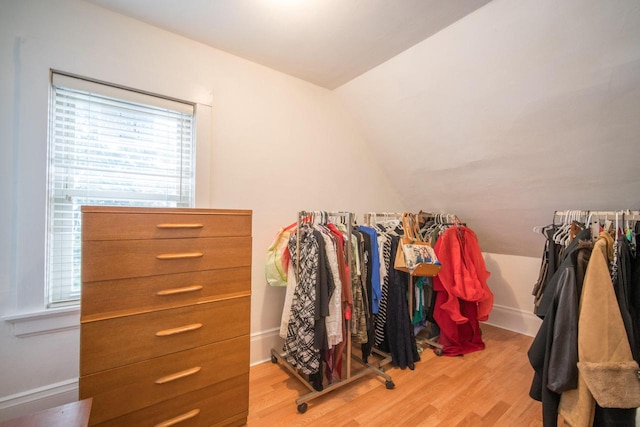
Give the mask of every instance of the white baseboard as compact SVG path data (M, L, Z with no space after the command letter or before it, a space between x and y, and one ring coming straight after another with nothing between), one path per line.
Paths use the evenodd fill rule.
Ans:
M284 342L279 335L280 328L279 327L251 334L250 343L251 354L250 357L250 365L253 366L264 362L270 360L271 356L270 352L272 348L279 350L281 350Z
M73 402L78 400L78 379L74 378L18 393L0 398L0 421L6 420L21 416L30 413Z
M484 323L530 336L534 336L536 335L542 320L530 311L529 312L509 307L497 305L494 304L493 308L488 320Z

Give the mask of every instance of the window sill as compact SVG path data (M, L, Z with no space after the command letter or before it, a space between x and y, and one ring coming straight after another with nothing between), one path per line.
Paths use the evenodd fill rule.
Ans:
M80 306L67 307L54 309L49 309L36 312L24 313L6 316L2 317L2 320L12 323L14 326L14 335L21 338L45 334L49 334L79 328L80 322Z

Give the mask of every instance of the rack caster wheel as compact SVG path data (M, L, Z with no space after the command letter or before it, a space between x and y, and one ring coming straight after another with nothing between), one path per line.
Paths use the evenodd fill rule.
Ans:
M436 348L435 350L435 354L438 356L442 356L443 352L441 348Z
M271 357L271 361L273 364L277 364L277 357L272 355Z
M297 409L300 414L304 414L307 410L308 408L307 403L302 403L297 406Z
M395 385L393 381L389 380L388 379L385 383L386 388L390 390L395 388Z

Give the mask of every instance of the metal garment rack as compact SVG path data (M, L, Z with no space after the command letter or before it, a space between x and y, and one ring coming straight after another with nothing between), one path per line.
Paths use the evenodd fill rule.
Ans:
M378 220L382 221L396 219L402 220L404 213L393 213L385 212L381 213L369 212L364 214L365 224L370 226L375 224ZM455 215L445 214L434 214L422 211L415 216L417 216L426 219L436 218L442 225L451 225L455 223L446 223L441 221L453 221L451 220L459 221ZM407 298L409 314L413 315L414 297L414 276L409 273L408 293ZM424 342L429 346L435 349L435 353L439 356L442 355L443 346L437 342L438 337L425 339ZM375 351L379 355L385 357L381 363L389 363L391 356L373 347L371 351ZM395 254L392 255L395 259Z
M584 218L587 223L596 216L599 220L606 219L626 221L629 220L636 221L640 220L640 211L636 210L601 211L579 210L567 210L563 211L554 211L553 223L555 224L556 216L564 220L579 220Z
M369 226L374 225L379 221L383 221L396 219L401 220L403 213L387 212L378 213L374 212L368 212L364 214L364 221L365 225Z
M466 226L466 223L462 222L457 215L449 213L433 213L422 211L420 211L416 216L425 220L433 220L436 224L447 227L450 226ZM442 355L443 345L437 341L440 336L434 336L436 337L425 339L426 344L435 349L435 353L438 357ZM410 274L409 291L409 308L411 314L413 311L413 280L414 276ZM431 302L435 305L435 300ZM435 298L435 293L432 294Z
M285 358L285 354L280 352L275 349L271 348L271 360L274 364L279 362L310 390L310 392L296 399L297 411L304 414L308 409L307 402L344 386L369 374L375 374L385 379L385 387L392 390L395 386L390 376L377 367L367 363L351 353L352 347L350 320L343 317L347 331L345 339L346 359L346 375L338 381L323 386L322 390L316 390L311 383L298 372ZM354 214L350 212L300 211L298 215L297 226L296 255L298 259L296 266L296 277L299 273L300 235L300 226L304 223L314 223L317 217L326 222L330 219L339 219L346 223L348 240L346 252L347 256L347 265L351 266L352 256L350 238L354 222ZM352 372L351 365L352 360L359 363L362 368L356 372ZM349 274L348 283L342 285L351 287L351 278Z
M636 210L590 211L592 210L565 210L563 211L554 211L552 226L557 227L561 230L564 228L565 230L575 221L579 222L586 227L595 227L592 231L592 237L597 239L598 231L598 224L603 220L611 226L615 225L615 229L619 230L620 226L624 226L624 223L630 221L636 221L640 220L640 211ZM541 227L534 227L534 232L542 233L546 225ZM560 222L556 223L556 218L560 218ZM554 240L557 238L554 234Z

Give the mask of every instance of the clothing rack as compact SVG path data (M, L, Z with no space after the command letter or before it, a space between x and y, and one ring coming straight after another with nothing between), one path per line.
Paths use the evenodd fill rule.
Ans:
M621 220L624 221L636 221L640 220L640 211L636 210L599 211L583 210L567 210L565 211L554 211L553 221L553 225L555 225L556 216L566 222L581 220L583 217L585 220L581 222L590 222L596 216L600 222L604 216L605 221L610 219L617 221Z
M305 413L308 407L307 402L344 386L369 374L375 374L385 379L386 389L393 389L395 385L390 376L377 367L367 363L352 354L351 329L349 324L350 319L342 317L346 327L346 336L342 339L346 340L346 374L343 378L325 386L320 390L316 390L308 379L303 377L285 358L285 354L281 353L275 349L271 348L271 360L274 364L279 362L302 383L308 388L311 392L296 399L298 413ZM347 265L351 266L352 259L351 240L352 229L355 221L355 216L352 212L300 211L297 218L296 256L299 260L296 264L296 276L299 276L300 236L300 226L306 222L314 222L317 217L325 223L330 219L340 219L347 227L347 242L346 247ZM352 359L361 365L362 369L352 373L351 364ZM351 278L349 274L345 286L351 287Z
M606 211L577 210L566 210L562 211L554 211L554 219L556 216L561 217L573 215L586 216L593 215L601 217L606 217L610 216L615 217L615 215L628 215L632 216L634 220L640 219L640 211L636 210L628 210Z
M633 330L626 327L627 319L631 319L632 303L625 295L635 284L632 279L636 254L631 255L631 246L636 246L638 237L633 224L640 220L640 211L627 209L615 210L554 210L551 224L534 227L533 231L542 234L546 239L539 275L533 289L535 314L542 319L542 324L528 352L530 362L535 372L530 393L531 397L542 402L544 424L555 425L558 413L563 412L564 422L579 423L575 420L593 418L593 409L599 401L617 390L625 390L624 396L631 396L628 390L637 385L631 374L629 384L620 382L607 389L601 389L599 399L590 396L580 403L558 408L557 397L562 391L554 390L546 384L560 384L573 373L567 371L581 364L603 366L610 363L621 364L637 360L637 344L633 337ZM614 419L618 425L635 425L637 400L632 403L622 403L623 394L615 396L616 408L598 407L595 418L601 420ZM553 372L547 370L548 361L552 358L549 341L558 339L555 334L547 334L548 330L563 330L562 342L573 342L574 348L565 350L563 354L574 353L565 365L561 361ZM576 395L582 395L582 390L589 387L582 381L577 384ZM555 314L568 312L576 314L558 321ZM586 232L590 232L593 246L585 245ZM576 292L578 298L563 298L557 296ZM627 346L619 343L629 340L628 350L616 350ZM626 251L619 251L621 244L627 245ZM607 317L603 323L600 315L607 312ZM614 378L616 373L609 371L607 375ZM620 255L627 262L619 262ZM576 372L585 373L579 367ZM626 272L620 275L619 268ZM606 412L615 410L615 415Z
M544 235L552 227L557 230L554 236L554 242L567 245L570 241L567 232L572 225L578 222L580 226L588 227L592 227L592 237L595 241L599 233L599 225L603 220L607 229L615 224L615 229L619 230L624 223L630 221L636 221L640 220L640 210L610 210L606 211L578 210L570 210L554 211L552 223L546 226L537 226L533 228L533 231Z
M401 220L403 213L385 212L380 213L372 212L368 212L364 214L364 221L366 226L375 225L379 221L391 220L396 219Z
M466 222L462 222L456 214L448 213L435 213L420 211L416 216L425 220L426 221L433 220L436 225L447 227L456 226L458 227L467 225ZM427 344L435 349L435 353L438 357L442 355L443 345L436 341L440 338L437 336L433 338L425 340ZM412 313L413 307L413 297L412 293L413 289L413 277L411 274L410 279L410 288L411 292L410 297L410 310Z
M457 216L449 214L435 214L421 211L415 216L426 219L434 219L438 224L447 226L450 225L458 225L462 224ZM385 212L381 213L369 212L364 215L366 225L375 225L378 218L382 218L381 220L397 219L401 220L404 214L405 213L393 213ZM413 317L414 297L414 276L409 273L408 292L407 298L409 314ZM435 349L438 356L442 355L442 350L443 346L437 342L438 336L425 340L426 344ZM374 347L371 348L379 354L384 356L387 355ZM444 221L455 221L450 223Z

